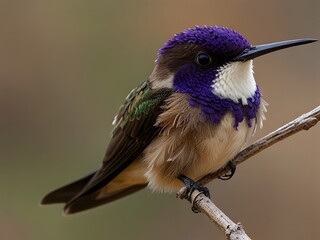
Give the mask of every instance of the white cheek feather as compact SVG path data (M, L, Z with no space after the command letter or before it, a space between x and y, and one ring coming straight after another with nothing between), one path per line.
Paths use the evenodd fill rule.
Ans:
M247 105L247 99L253 96L257 88L256 83L253 76L253 69L252 60L244 62L236 62L228 63L219 69L217 78L213 80L212 88L212 92L216 95L222 98L230 99L235 102L238 103L241 98L242 104Z
M172 74L170 75L165 79L161 79L161 80L159 79L155 80L152 78L150 78L150 79L152 86L153 89L171 88L173 88L173 81L174 75Z

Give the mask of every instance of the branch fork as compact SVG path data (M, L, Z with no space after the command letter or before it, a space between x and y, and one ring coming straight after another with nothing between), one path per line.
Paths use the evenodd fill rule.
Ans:
M241 151L231 160L233 164L238 165L265 149L278 142L302 130L308 130L320 121L320 106L319 106L309 112L304 114L292 121L288 123L271 133L260 139L251 145L245 148ZM199 211L207 215L211 221L218 225L224 232L227 239L230 240L247 240L251 239L247 236L241 223L235 223L227 216L207 197L202 193L197 190L194 190L191 195L189 200L193 206ZM218 177L222 176L230 171L228 164L227 166L222 168L215 172L207 175L200 179L197 183L203 185L204 185ZM178 191L177 196L181 199L186 199L186 188L184 187Z

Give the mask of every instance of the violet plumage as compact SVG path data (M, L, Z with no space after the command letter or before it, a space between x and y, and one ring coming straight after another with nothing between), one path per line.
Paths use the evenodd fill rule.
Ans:
M114 120L114 129L101 166L93 173L48 193L42 200L42 204L65 203L64 212L68 214L75 213L109 203L146 187L160 191L176 191L185 185L188 191L186 196L190 196L195 188L209 196L209 192L204 187L194 183L207 174L214 172L227 164L243 147L254 132L254 125L263 122L267 104L261 99L261 94L253 76L252 59L274 51L316 41L312 39L301 39L256 46L252 46L243 36L233 30L220 27L197 27L178 33L160 49L155 68L149 78L129 94ZM231 177L233 173L225 177Z
M163 54L168 50L178 45L182 44L195 44L200 45L206 48L210 51L214 53L218 57L222 57L226 58L238 55L245 49L251 46L248 40L245 39L242 35L235 31L224 27L222 27L214 26L216 27L208 26L203 27L197 26L191 29L191 28L184 31L176 35L171 39L165 43L163 47L158 51L159 55Z
M214 90L220 86L215 86L216 80L219 76L225 65L227 65L231 60L252 45L241 35L235 31L224 27L200 27L198 26L192 29L188 29L176 35L166 43L159 51L159 58L165 58L168 52L174 52L177 47L184 46L185 50L189 52L194 51L194 55L185 60L177 70L175 74L173 84L176 91L186 93L190 95L190 106L199 107L203 112L202 116L208 119L218 125L227 112L232 112L235 120L233 125L234 129L238 127L239 123L246 119L248 126L252 127L252 119L256 118L259 108L261 95L258 87L254 87L248 95L245 102L238 98L234 101L227 97L223 97L216 94ZM212 59L213 63L208 66L199 66L193 58L203 51L207 53ZM176 52L176 58L183 58L183 55ZM195 51L189 46L198 46ZM228 81L236 81L236 79L231 79ZM253 78L247 78L254 81Z

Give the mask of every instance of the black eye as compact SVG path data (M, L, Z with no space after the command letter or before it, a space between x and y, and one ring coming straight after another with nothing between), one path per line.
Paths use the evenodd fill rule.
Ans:
M204 53L199 53L196 57L196 61L198 65L203 66L208 66L211 62L212 61L210 56L208 54Z

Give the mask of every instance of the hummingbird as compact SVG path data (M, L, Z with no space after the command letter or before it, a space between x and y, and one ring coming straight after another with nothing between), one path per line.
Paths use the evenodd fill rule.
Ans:
M147 187L153 190L163 192L174 192L185 186L190 190L198 188L209 195L208 189L195 183L200 178L229 164L231 159L241 150L255 132L257 126L262 127L267 105L253 76L253 59L263 55L289 47L315 42L317 39L299 39L254 46L236 31L224 27L212 26L196 26L176 34L160 48L153 70L149 77L134 89L130 93L114 118L112 136L100 167L91 174L48 193L42 200L41 204L64 203L64 214L70 214L93 208L111 202ZM231 173L225 177L230 178L236 169L231 168Z

